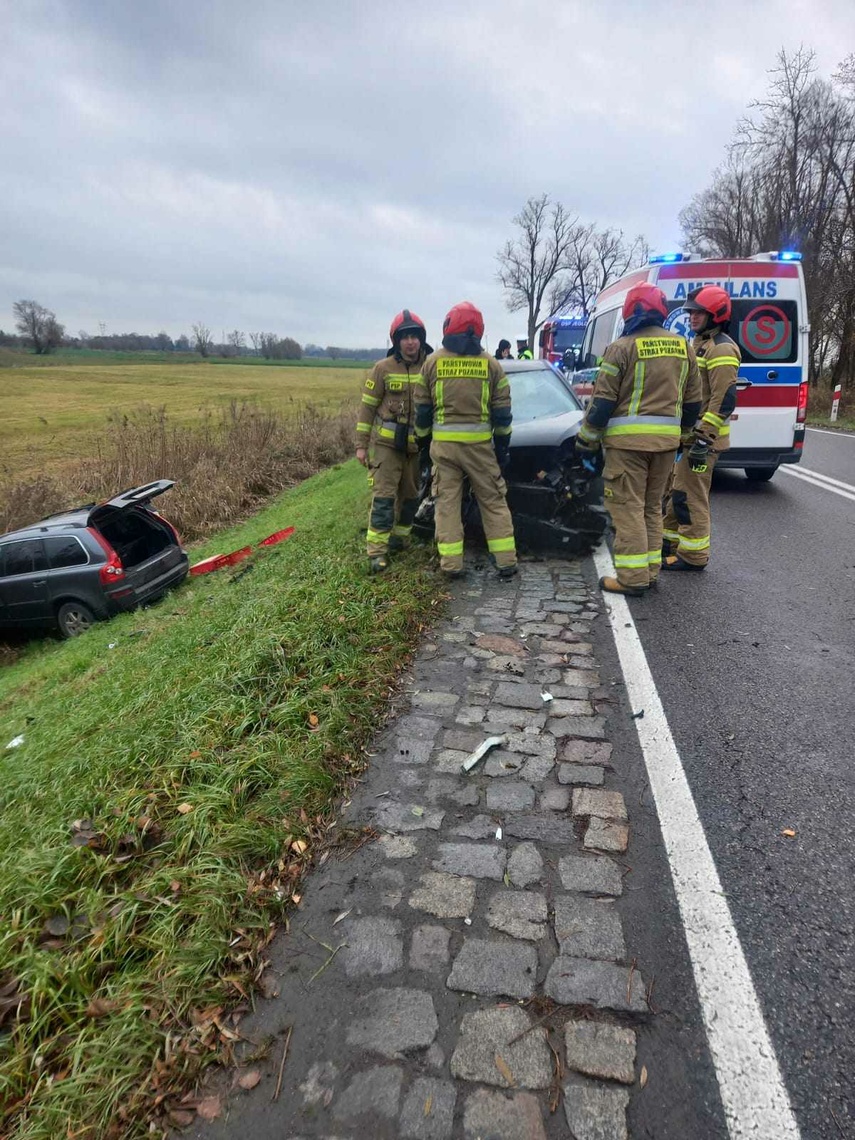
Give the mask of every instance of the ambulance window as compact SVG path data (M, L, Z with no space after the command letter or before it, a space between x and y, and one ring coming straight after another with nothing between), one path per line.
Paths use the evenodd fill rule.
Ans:
M736 339L740 347L743 363L783 363L794 362L798 355L798 326L797 305L793 300L734 300L729 334Z
M603 356L605 349L613 339L613 335L615 316L615 311L611 310L597 316L592 323L589 333L586 337L587 352L583 363L585 367L595 367Z

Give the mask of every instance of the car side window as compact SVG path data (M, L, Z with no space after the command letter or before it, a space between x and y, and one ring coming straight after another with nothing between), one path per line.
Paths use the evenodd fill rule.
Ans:
M2 576L7 577L43 571L48 567L42 542L39 538L7 543L0 548L2 555Z
M585 368L597 367L603 356L605 349L614 338L615 310L610 310L596 317L591 324L586 332L585 343L586 351L581 365Z
M88 562L87 554L79 541L74 536L60 537L48 537L44 541L49 569L57 569L83 565Z

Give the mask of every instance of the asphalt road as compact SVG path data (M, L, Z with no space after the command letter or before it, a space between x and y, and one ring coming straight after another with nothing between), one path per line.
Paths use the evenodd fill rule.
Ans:
M780 471L769 484L751 484L738 472L719 472L713 491L713 560L703 575L665 575L658 593L632 603L632 610L715 860L804 1140L838 1140L855 1135L855 762L855 501ZM808 432L802 467L855 486L855 436ZM707 1085L708 1059L698 1057L696 1095L703 1095L714 1120L716 1100ZM662 914L649 915L651 943L666 941L653 927L662 926ZM690 1002L680 1013L691 1023L700 1016ZM685 1057L673 1057L674 1065L685 1069Z

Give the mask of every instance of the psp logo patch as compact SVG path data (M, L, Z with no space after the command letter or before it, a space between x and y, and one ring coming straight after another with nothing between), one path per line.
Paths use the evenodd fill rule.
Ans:
M677 308L669 314L664 324L665 329L676 333L687 340L692 340L694 335L689 322L689 311L682 308Z

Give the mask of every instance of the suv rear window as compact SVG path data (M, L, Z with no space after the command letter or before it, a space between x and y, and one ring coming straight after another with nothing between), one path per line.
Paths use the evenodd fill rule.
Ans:
M53 570L87 564L88 560L86 552L77 538L69 536L67 537L46 537L44 541L49 568Z
M47 568L47 564L41 539L32 539L6 543L0 546L0 576L7 577L43 571Z

